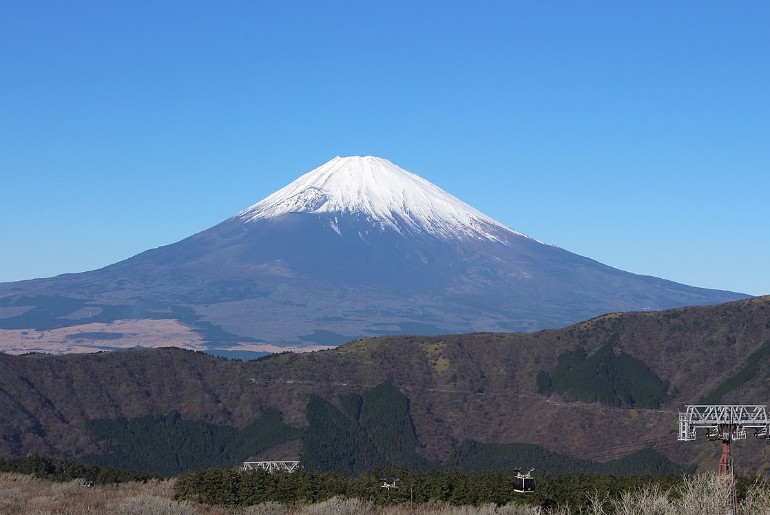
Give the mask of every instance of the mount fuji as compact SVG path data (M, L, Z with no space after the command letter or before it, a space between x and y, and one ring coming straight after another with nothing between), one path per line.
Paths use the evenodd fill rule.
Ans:
M429 182L383 159L371 157L336 157L259 202L215 226L176 243L148 251L98 270L49 278L0 284L0 350L7 352L74 352L132 346L175 345L202 350L232 352L272 352L289 349L313 349L338 345L359 337L390 334L433 334L490 331L532 331L563 326L609 312L662 309L692 305L714 304L747 297L743 294L692 287L657 278L632 274L538 241L501 224Z

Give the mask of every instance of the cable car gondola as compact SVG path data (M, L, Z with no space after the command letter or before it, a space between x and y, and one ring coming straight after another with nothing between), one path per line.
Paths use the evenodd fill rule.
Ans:
M517 475L513 479L513 491L521 493L532 493L535 489L535 478L531 475L534 469L530 468L523 472L520 468L516 468Z

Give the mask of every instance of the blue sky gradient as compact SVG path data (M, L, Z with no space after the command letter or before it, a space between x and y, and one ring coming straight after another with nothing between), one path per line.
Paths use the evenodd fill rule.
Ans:
M421 2L88 1L70 2L8 0L0 4L0 282L96 269L153 247L172 243L220 222L337 155L377 155L423 177L503 223L533 237L624 270L698 286L770 295L770 3L765 1L723 2Z

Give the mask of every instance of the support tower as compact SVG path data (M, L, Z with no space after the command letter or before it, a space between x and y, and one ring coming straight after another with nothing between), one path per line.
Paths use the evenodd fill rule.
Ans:
M699 429L707 439L713 441L722 440L722 453L718 467L718 473L723 483L725 491L725 515L737 515L737 503L731 447L731 441L746 439L748 429L753 429L753 436L758 439L767 439L769 424L766 411L766 405L687 405L685 412L679 412L679 441L696 441Z

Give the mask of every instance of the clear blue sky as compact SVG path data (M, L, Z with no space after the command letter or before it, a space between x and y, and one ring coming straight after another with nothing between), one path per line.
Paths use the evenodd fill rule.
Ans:
M0 11L0 282L99 268L153 247L172 243L226 219L336 155L378 155L420 175L496 219L535 238L631 272L653 275L692 285L770 295L770 2L615 2L536 1L470 2L118 1L63 1L5 0Z

